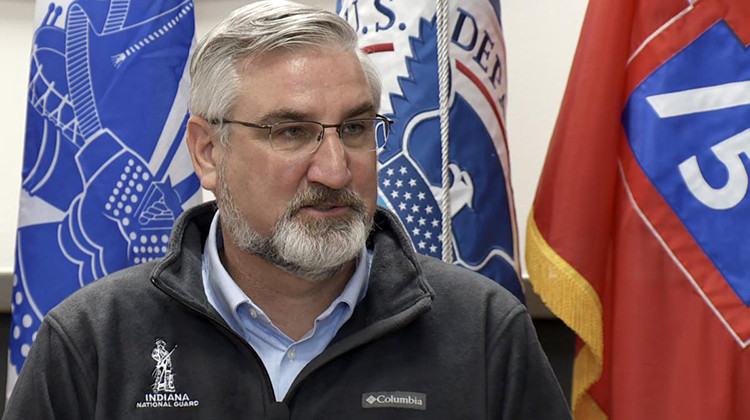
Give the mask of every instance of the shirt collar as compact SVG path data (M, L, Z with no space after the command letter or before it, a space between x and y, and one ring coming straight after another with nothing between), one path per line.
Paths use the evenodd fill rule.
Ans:
M219 211L217 211L211 223L202 258L203 281L207 299L232 329L241 334L243 330L243 321L240 317L237 310L241 305L246 304L257 311L261 320L267 322L271 322L260 308L247 296L231 277L221 262L219 255L219 249L224 246L219 221ZM367 289L372 253L363 246L354 272L342 292L316 320L316 322L326 319L341 303L346 306L346 320L350 317L355 307L365 296Z

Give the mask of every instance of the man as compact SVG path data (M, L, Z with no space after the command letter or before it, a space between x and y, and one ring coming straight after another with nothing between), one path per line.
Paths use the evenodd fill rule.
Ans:
M8 406L5 419L139 419L144 418L259 419L377 419L392 418L549 419L570 418L567 406L523 305L495 283L473 273L415 253L396 217L376 206L376 150L387 138L388 120L376 114L381 94L377 74L356 46L356 33L336 15L288 2L259 2L238 10L200 41L192 61L191 114L187 137L193 163L204 188L213 191L218 201L188 210L176 224L165 259L118 272L87 287L50 312L38 334Z

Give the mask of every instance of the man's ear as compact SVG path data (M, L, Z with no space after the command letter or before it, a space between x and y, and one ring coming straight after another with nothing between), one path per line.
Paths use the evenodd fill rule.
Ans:
M194 169L201 182L201 186L205 189L213 192L216 188L218 175L219 163L214 153L214 147L222 147L222 145L218 144L219 140L214 134L215 132L213 126L204 119L197 116L191 116L187 124L187 128L186 139Z

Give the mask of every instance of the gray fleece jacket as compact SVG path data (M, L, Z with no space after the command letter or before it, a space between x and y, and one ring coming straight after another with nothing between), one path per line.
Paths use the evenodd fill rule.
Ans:
M281 403L275 401L267 372L251 346L231 330L206 299L201 278L201 253L215 209L211 203L188 210L176 223L167 255L163 259L117 272L80 290L46 315L2 418L6 419L329 419L570 419L569 410L524 306L499 285L467 270L416 254L395 216L379 209L368 245L374 251L368 292L326 350L304 368Z

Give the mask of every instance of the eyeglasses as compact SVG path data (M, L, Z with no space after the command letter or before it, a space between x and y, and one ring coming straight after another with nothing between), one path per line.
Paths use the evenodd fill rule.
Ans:
M268 136L271 147L278 152L292 154L310 154L315 152L322 142L325 128L335 128L339 138L347 149L354 151L368 152L381 150L386 144L393 121L381 115L370 118L359 118L346 120L339 124L325 124L313 121L287 121L266 125L226 119L209 121L213 124L236 124L251 128L268 130Z

